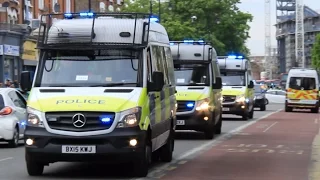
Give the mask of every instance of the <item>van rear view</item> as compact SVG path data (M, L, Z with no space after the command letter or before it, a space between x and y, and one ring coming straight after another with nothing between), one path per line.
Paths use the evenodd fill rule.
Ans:
M294 108L297 109L309 109L314 113L318 113L319 109L319 79L318 74L316 70L311 68L294 68L289 71L287 80L286 85L286 94L285 111L287 112L291 112Z

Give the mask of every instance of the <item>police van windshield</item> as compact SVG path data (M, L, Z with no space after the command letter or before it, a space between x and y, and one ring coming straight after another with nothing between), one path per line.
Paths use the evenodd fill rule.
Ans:
M245 72L221 72L222 84L225 86L245 86L246 84Z
M141 63L141 53L137 51L119 50L106 50L102 51L96 50L95 52L91 51L90 52L82 51L66 51L44 52L44 59L45 63L37 76L41 78L37 81L40 87L100 87L123 86L136 87L142 84L139 77L139 63Z
M180 86L187 85L198 86L202 86L209 85L210 80L209 73L209 66L207 65L190 65L182 64L178 66L180 67L175 66L175 73L176 85Z
M291 88L297 90L312 90L316 89L316 83L315 78L307 77L291 77L290 80L289 84L289 88Z

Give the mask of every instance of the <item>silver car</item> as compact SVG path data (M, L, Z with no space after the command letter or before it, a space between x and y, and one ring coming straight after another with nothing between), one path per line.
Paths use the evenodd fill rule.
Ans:
M19 140L23 138L23 136L25 129L27 116L26 107L26 100L22 94L17 90L12 88L0 88L0 141L8 142L10 147L17 147L19 144Z

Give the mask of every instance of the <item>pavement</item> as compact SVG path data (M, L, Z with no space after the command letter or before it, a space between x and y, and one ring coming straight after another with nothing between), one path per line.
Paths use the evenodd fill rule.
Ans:
M281 104L269 104L266 111L255 111L254 119L249 121L242 121L241 117L233 116L225 116L222 127L222 134L216 137L212 140L204 140L203 134L189 131L177 132L176 146L172 163L157 163L152 165L148 177L139 179L204 179L231 180L236 178L246 180L257 179L261 180L278 179L280 180L293 179L305 180L308 175L308 171L309 161L313 152L312 147L319 148L313 154L315 163L320 155L320 145L313 142L314 138L318 133L319 128L317 119L319 115L308 113L294 113L276 112L285 107ZM23 146L13 149L8 148L5 144L0 145L0 179L6 180L51 179L61 179L65 180L74 179L133 179L125 175L127 167L122 165L116 166L111 166L100 164L74 163L55 163L45 167L44 175L40 177L29 177L26 171ZM318 168L317 163L309 165L315 170L309 173L311 174ZM318 174L313 173L315 177Z

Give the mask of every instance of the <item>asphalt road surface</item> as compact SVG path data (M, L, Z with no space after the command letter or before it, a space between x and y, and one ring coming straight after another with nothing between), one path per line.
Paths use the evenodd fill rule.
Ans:
M0 180L20 180L51 179L55 180L57 179L61 180L82 179L80 180L89 179L132 179L127 169L131 167L125 167L121 165L116 165L112 166L103 164L73 163L55 163L45 167L43 176L39 177L32 177L28 176L26 169L24 157L24 147L22 146L14 149L8 148L6 144L0 144ZM185 159L188 159L200 155L202 151L214 144L219 143L224 141L237 130L248 126L250 122L258 120L283 108L283 104L269 104L266 111L260 111L257 109L254 114L254 119L249 121L244 121L238 116L224 116L224 119L222 127L222 134L216 137L212 140L204 140L204 134L190 131L177 132L176 138L177 137L174 154L174 159L172 163L161 163L153 164L148 177L143 179L151 179L160 178L168 168L170 169L172 164L176 163L183 164ZM128 176L124 175L128 173Z

